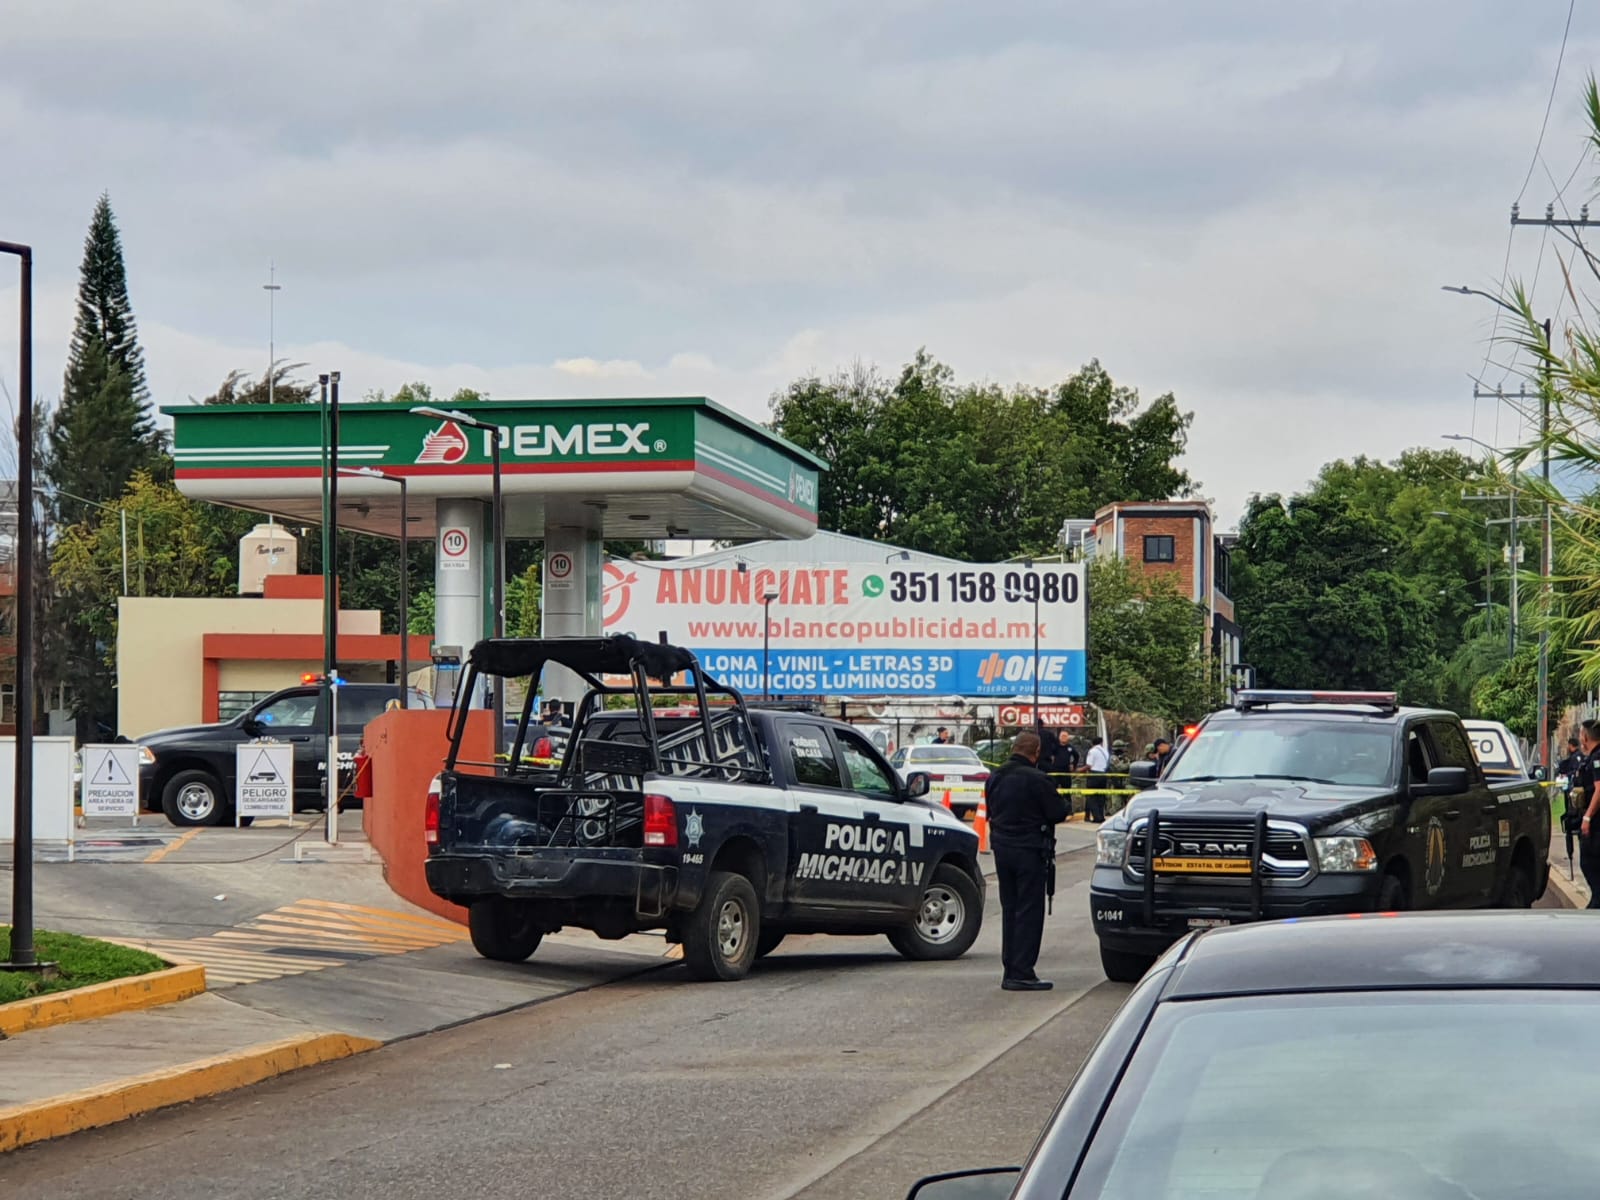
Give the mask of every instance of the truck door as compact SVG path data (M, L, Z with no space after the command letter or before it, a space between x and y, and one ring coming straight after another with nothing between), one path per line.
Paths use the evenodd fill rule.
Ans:
M857 733L834 726L832 730L848 782L860 796L868 829L876 821L885 832L884 842L889 863L887 875L881 866L878 871L884 906L912 914L919 906L928 870L925 832L930 813L920 805L903 802L893 771L868 742Z
M791 782L788 796L791 814L790 861L786 900L796 909L835 911L863 908L866 891L857 878L859 853L866 825L863 799L846 789L838 752L824 724L787 718L778 722L779 747Z
M1463 728L1454 720L1434 718L1426 725L1434 748L1435 765L1466 768L1471 781L1468 791L1458 796L1443 798L1450 868L1455 881L1452 903L1470 905L1483 903L1497 891L1496 798L1490 791L1480 765Z
M325 753L325 719L321 713L320 689L305 688L280 696L255 711L252 715L261 736L290 744L293 750L294 772L293 791L296 808L313 807L320 803L321 789L320 765Z

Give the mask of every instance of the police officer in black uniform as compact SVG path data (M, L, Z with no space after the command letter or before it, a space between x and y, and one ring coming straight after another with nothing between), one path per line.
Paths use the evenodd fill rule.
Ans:
M1052 780L1037 768L1042 742L1036 733L1024 732L1013 741L1011 758L986 781L986 800L1002 913L1002 989L1017 991L1044 991L1054 985L1038 978L1035 969L1043 932L1047 885L1046 857L1054 847L1054 827L1069 814L1069 802L1059 794Z
M1588 909L1600 908L1600 721L1589 720L1582 723L1580 735L1583 758L1572 795L1574 808L1580 815L1580 867L1591 892Z

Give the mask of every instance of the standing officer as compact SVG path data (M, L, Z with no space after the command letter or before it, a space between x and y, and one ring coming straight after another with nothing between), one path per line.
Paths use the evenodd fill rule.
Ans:
M1086 759L1086 765L1089 772L1087 780L1089 790L1085 802L1085 818L1087 823L1102 823L1105 819L1105 799L1104 790L1108 785L1106 773L1110 770L1111 760L1102 738L1096 736L1092 740Z
M1591 894L1587 909L1600 908L1600 721L1587 720L1582 723L1580 734L1582 760L1573 794L1573 805L1581 814L1580 831L1580 866Z
M1042 744L1036 733L1024 732L1014 739L1011 757L984 784L1002 913L1002 989L1017 991L1044 991L1054 985L1038 978L1035 969L1043 933L1047 884L1046 856L1054 849L1054 827L1069 813L1069 803L1058 793L1052 780L1036 767Z
M1161 735L1156 740L1153 746L1153 755L1158 777L1163 773L1169 760L1173 755L1173 746L1171 740Z

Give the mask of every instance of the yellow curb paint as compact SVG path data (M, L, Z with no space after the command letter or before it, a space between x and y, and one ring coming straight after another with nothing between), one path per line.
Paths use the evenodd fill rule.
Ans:
M28 1031L176 1002L203 993L206 989L205 967L197 965L183 965L143 975L55 993L0 1005L0 1033L7 1037Z
M153 863L161 861L169 855L182 847L202 832L202 827L197 826L190 829L174 840L153 851L143 859L143 863Z
M344 1058L379 1047L379 1041L342 1034L323 1033L289 1038L155 1072L114 1081L105 1085L44 1100L0 1109L0 1153L26 1145L114 1123L144 1113L241 1088L294 1070Z

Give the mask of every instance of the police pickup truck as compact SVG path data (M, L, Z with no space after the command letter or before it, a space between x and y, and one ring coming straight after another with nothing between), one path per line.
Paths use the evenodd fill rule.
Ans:
M1399 707L1394 694L1241 690L1233 709L1211 714L1183 744L1157 782L1154 763L1134 763L1129 775L1143 791L1099 833L1090 897L1091 914L1108 978L1137 981L1160 953L1190 930L1250 921L1345 913L1476 906L1528 908L1545 892L1551 819L1539 785L1526 777L1486 778L1460 721L1453 713Z
M468 908L471 939L479 954L502 961L526 960L547 934L571 925L613 940L641 930L663 929L697 979L739 980L788 933L884 934L907 959L954 959L971 947L982 921L984 886L975 833L928 798L925 776L904 784L872 744L849 726L794 708L752 708L733 690L708 679L688 650L620 635L599 639L491 639L474 646L458 696L472 697L481 676L527 678L530 698L547 663L576 672L589 688L558 764L539 763L522 754L531 698L508 751L492 763L471 763L462 754L466 719L461 701L451 721L449 753L425 808L426 876L433 893ZM662 710L654 702L666 696L692 697L688 706ZM606 706L615 697L632 697L626 709Z

